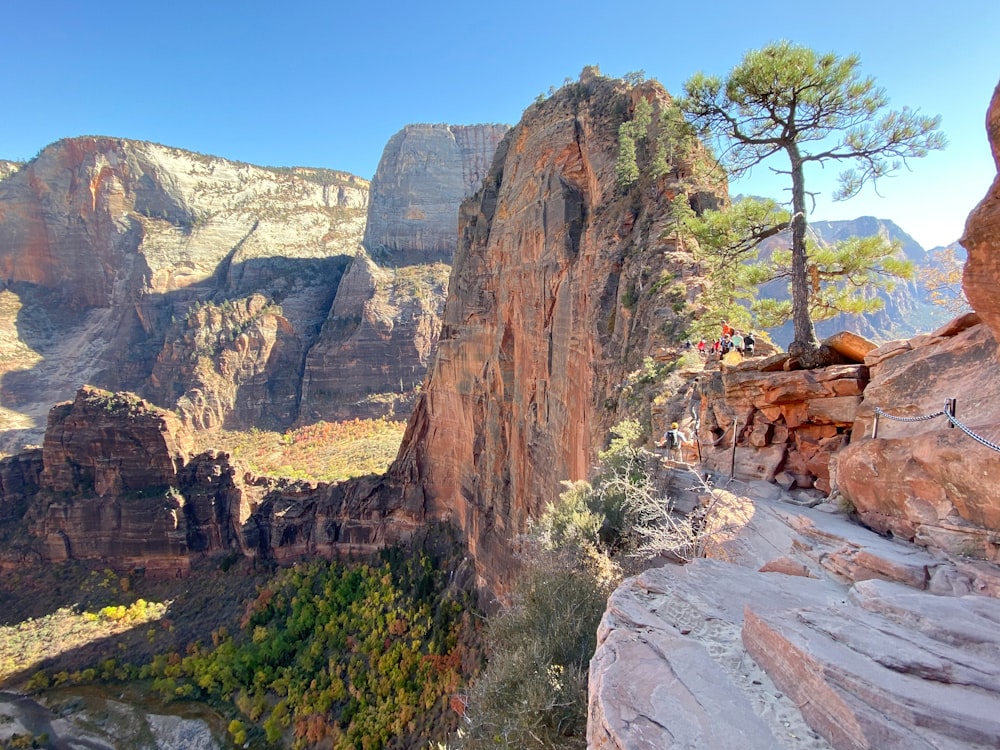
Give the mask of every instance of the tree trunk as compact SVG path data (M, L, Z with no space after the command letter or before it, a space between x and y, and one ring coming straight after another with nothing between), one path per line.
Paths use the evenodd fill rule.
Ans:
M792 256L791 279L792 315L794 337L789 349L789 353L799 357L815 353L819 346L809 308L810 291L807 265L805 195L803 165L796 143L792 142L787 148L791 163L792 189Z

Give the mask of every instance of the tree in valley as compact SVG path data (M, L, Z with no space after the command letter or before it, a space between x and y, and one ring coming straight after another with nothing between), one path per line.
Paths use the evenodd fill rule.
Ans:
M852 198L867 184L875 184L907 163L945 145L939 117L924 116L912 109L889 110L886 92L870 77L861 77L858 56L839 57L832 53L818 54L809 48L782 41L748 53L725 79L698 73L685 83L685 97L680 104L700 136L716 144L721 162L731 177L740 177L771 157L784 153L788 169L771 169L790 178L791 212L774 211L770 222L726 247L736 255L756 250L760 243L783 229L791 228L791 246L786 268L791 290L790 313L794 328L794 340L788 350L808 364L819 362L813 314L820 266L811 262L807 237L807 196L804 168L811 164L842 163L835 200ZM868 281L893 272L871 258L871 247L851 249L865 263ZM886 245L884 259L893 251Z

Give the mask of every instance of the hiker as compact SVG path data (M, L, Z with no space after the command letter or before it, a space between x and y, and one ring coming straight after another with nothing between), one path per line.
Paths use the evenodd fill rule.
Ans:
M721 320L721 330L722 338L725 338L727 336L732 336L735 330L726 320Z
M754 355L755 341L752 332L748 332L743 338L744 354L749 357Z
M743 350L744 344L744 338L737 329L734 333L731 338L732 348L740 352L744 351Z
M697 350L702 357L706 357L706 342L704 338L701 338L697 346Z
M668 449L668 457L679 462L683 461L683 457L682 446L689 442L684 433L679 430L679 426L677 422L673 422L670 429L665 432L662 441L656 445L658 447Z

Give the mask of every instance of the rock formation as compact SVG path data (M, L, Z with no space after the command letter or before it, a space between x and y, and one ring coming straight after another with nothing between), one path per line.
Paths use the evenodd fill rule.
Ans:
M357 256L337 290L337 296L316 342L306 360L302 386L303 419L409 414L413 396L430 364L439 334L450 266L457 244L459 204L479 189L506 126L409 125L392 137L386 147L372 183L370 205L364 240L366 255Z
M946 415L919 421L897 421L884 417L879 420L877 439L872 439L875 407L906 420L942 412L948 399L956 399L956 417L972 431L1000 445L1000 383L997 347L991 331L972 313L937 332L904 342L893 342L874 350L866 358L872 376L854 422L852 443L834 457L835 482L841 494L855 507L862 522L876 530L924 545L993 560L1000 560L1000 549L995 542L1000 526L1000 491L991 480L998 454L951 425Z
M847 364L811 370L782 371L781 366L789 361L787 355L779 355L761 360L755 359L702 376L698 390L700 395L699 452L705 463L722 474L776 481L786 488L816 488L825 493L830 491L829 463L832 457L847 441L868 379L868 369L860 364Z
M986 126L998 175L987 194L969 216L961 242L968 254L964 272L963 288L970 303L992 330L995 338L1000 342L1000 302L997 291L1000 280L1000 83L993 95L986 119Z
M376 178L369 242L384 266L372 264L361 245L369 207L369 183L351 175L327 170L262 168L146 143L107 138L78 138L52 144L26 166L6 162L0 174L0 320L10 335L1 337L0 430L7 431L0 450L39 440L47 409L85 383L136 392L178 412L191 428L283 428L302 420L384 415L407 410L416 384L422 380L438 333L448 266L456 243L458 204L475 190L505 128L489 126L408 126L390 142ZM339 284L350 268L344 290Z
M5 543L0 562L16 561L29 554L48 561L101 558L118 568L140 567L151 573L184 574L193 555L228 552L289 562L309 554L330 557L367 554L380 547L409 537L425 519L407 511L379 477L338 484L312 484L254 477L234 465L227 454L214 451L191 455L191 434L178 415L129 394L83 387L74 400L52 407L43 447L0 461L0 535Z
M450 263L458 242L457 208L460 200L471 196L480 188L489 168L498 144L509 127L504 125L460 126L417 124L407 126L393 136L386 145L371 186L371 204L363 243L370 256L382 265L406 266L436 260Z
M690 254L677 246L676 234L668 230L668 204L678 191L678 170L658 181L622 191L616 183L617 130L640 96L659 107L667 96L655 82L634 89L586 69L581 79L527 110L521 122L505 136L479 195L462 205L459 248L456 253L437 356L419 398L391 477L406 489L409 506L425 508L429 516L449 518L463 529L481 573L494 581L511 568L507 539L523 530L560 493L560 481L585 478L613 420L622 415L615 387L642 362L644 354L672 342L685 323L686 276L691 276ZM680 287L673 305L665 301Z
M51 404L71 396L82 383L177 398L191 390L210 392L226 364L218 359L224 352L184 347L192 306L206 304L247 306L254 294L264 295L284 319L257 331L258 337L282 330L287 341L260 343L265 348L298 349L296 372L330 308L340 275L360 246L368 200L368 182L344 173L309 169L264 169L147 143L108 138L78 138L52 144L21 169L0 182L0 310L6 330L18 332L15 340L6 342L2 394L5 427L34 422L34 438ZM234 373L228 389L240 391L239 375L247 374L251 391L288 362L257 362ZM181 411L191 424L217 423L220 417L197 409L191 400ZM238 425L260 415L259 404L242 414L243 395L235 399L235 420ZM227 402L226 394L209 394L206 402ZM147 383L155 365L158 373L154 387ZM201 382L191 376L199 369L208 374ZM227 328L239 327L241 320L226 321Z
M591 663L588 738L590 748L793 748L869 750L994 747L1000 732L1000 662L998 574L960 559L937 556L880 537L833 513L795 507L758 496L751 486L748 495L726 493L728 541L714 550L719 559L698 559L687 565L653 568L629 580L612 595L598 633L598 649ZM939 596L973 591L992 596Z

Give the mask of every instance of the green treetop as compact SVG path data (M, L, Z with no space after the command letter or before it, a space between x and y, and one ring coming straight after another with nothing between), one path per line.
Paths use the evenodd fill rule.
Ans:
M943 148L946 142L939 130L940 118L924 116L911 109L889 110L887 94L870 78L859 75L859 57L852 55L842 58L830 53L821 55L808 48L783 41L747 53L725 79L698 73L687 81L681 106L702 137L717 143L722 163L732 177L738 177L776 154L784 153L789 168L772 170L789 176L791 183L791 213L775 212L776 220L741 239L743 248L752 248L781 228L790 226L792 238L788 268L794 338L789 352L806 358L818 348L810 302L815 297L817 264L811 264L806 239L807 224L805 170L807 163L843 163L835 200L854 197L866 183L876 183L912 158L923 157L931 150Z

